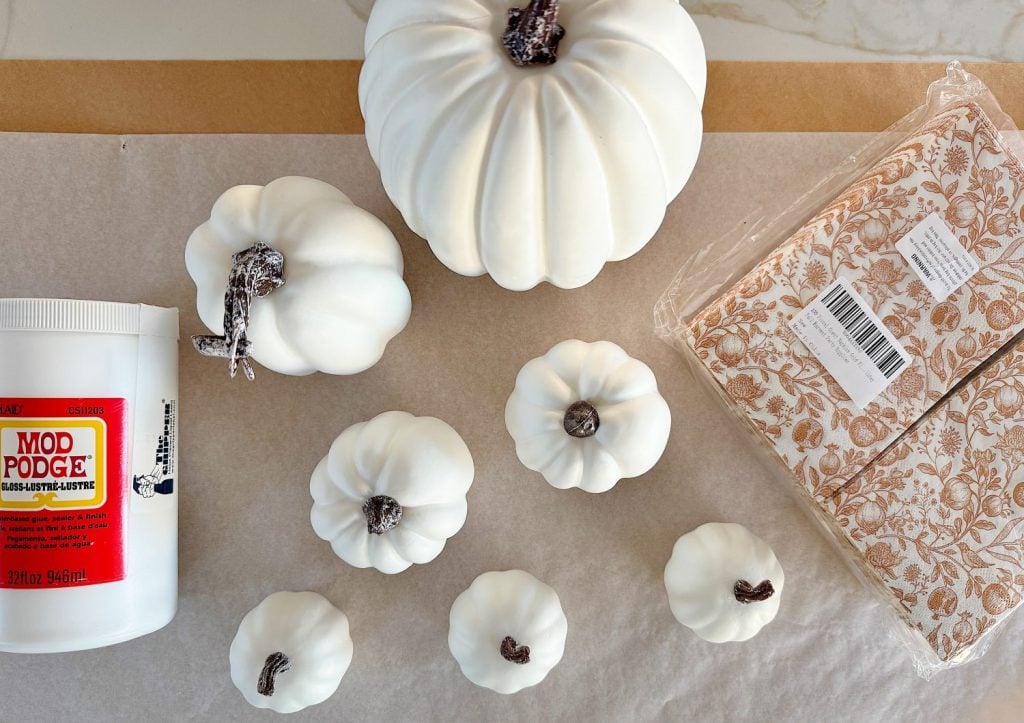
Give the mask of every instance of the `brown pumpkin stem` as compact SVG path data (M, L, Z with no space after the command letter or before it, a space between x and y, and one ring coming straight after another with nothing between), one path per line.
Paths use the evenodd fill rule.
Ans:
M764 601L772 597L775 591L772 583L768 580L763 581L755 587L745 580L740 579L735 583L733 591L735 597L738 602L745 604L756 602Z
M289 657L281 652L275 652L267 657L259 677L256 690L261 695L268 697L274 696L276 677L280 674L290 670L291 665Z
M224 302L224 336L197 335L191 338L196 351L205 356L227 358L229 362L229 376L234 378L240 364L247 379L254 380L254 373L248 359L252 350L252 344L246 337L252 299L265 297L284 284L284 255L261 242L257 242L248 248L233 255Z
M516 640L510 636L506 636L502 641L499 648L501 656L506 660L513 663L523 665L530 662L530 650L529 646L520 646Z
M565 33L564 28L557 23L559 0L531 0L525 8L512 8L507 11L508 23L502 37L503 44L512 62L519 67L531 65L549 65L556 62L558 46Z
M563 418L563 427L566 433L577 438L587 438L595 435L600 425L600 417L595 407L587 401L577 401L568 408Z
M403 513L402 506L392 497L385 495L377 495L366 500L362 506L362 510L367 520L367 533L381 535L395 527L401 521Z

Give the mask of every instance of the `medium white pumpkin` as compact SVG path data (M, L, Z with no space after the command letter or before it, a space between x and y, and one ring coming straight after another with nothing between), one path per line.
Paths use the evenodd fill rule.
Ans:
M569 339L558 344L542 357L531 360L520 371L505 410L506 427L515 442L518 458L528 468L541 473L552 486L562 489L576 487L595 493L610 490L620 479L639 476L652 468L664 453L671 427L671 414L667 404L658 391L654 374L647 365L631 357L616 344L605 341L590 343Z
M411 297L402 277L403 261L399 245L387 227L370 213L355 206L345 194L325 182L303 177L283 177L263 186L245 185L230 188L215 203L210 218L193 232L186 246L186 267L197 287L197 309L203 323L217 335L225 334L225 291L232 268L232 256L261 242L284 256L283 285L252 301L245 337L252 346L251 357L269 369L289 375L305 375L318 371L335 374L353 374L369 368L381 358L387 343L405 327L411 312Z
M385 189L411 229L428 240L434 253L449 268L463 275L490 274L502 287L523 291L545 280L565 289L583 286L595 277L606 262L624 259L639 251L661 226L667 204L679 193L694 168L702 137L701 109L706 81L704 50L696 26L676 0L376 0L368 22L359 92L370 153L380 169ZM517 66L503 44L511 8L523 7L518 23L543 30L555 24L534 21L530 13L557 11L557 23L564 31L554 63L543 47L532 64L524 52L535 46L529 32L515 32L510 43L523 67Z
M770 546L743 526L735 523L707 523L680 537L676 543L663 575L671 609L677 620L705 640L716 643L747 640L755 635L777 615L784 584L783 570Z
M466 495L474 478L474 465L469 449L457 432L444 422L432 417L416 417L406 412L392 411L347 428L333 443L327 456L318 464L311 477L310 491L314 501L311 512L312 526L318 536L330 542L335 553L346 562L358 568L373 567L387 574L399 573L413 564L427 563L439 555L448 539L461 529L467 516Z
M292 713L324 701L336 691L351 662L353 650L347 617L322 596L313 592L277 592L267 597L243 618L230 648L229 658L232 681L250 704L258 708L269 708L279 713Z
M519 569L501 572L494 571L481 574L454 602L450 612L449 647L465 676L475 684L506 695L540 683L563 656L568 626L558 595L553 589L530 574Z

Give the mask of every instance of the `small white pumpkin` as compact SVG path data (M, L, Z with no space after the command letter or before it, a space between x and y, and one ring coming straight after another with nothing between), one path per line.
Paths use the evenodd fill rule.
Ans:
M556 345L545 355L530 361L519 371L514 390L506 404L505 419L507 430L514 440L519 459L529 469L540 472L552 486L562 489L576 487L595 493L610 490L620 479L639 476L652 468L664 453L671 427L671 415L668 405L658 391L654 374L647 365L631 357L616 344L605 341L590 343L568 339Z
M322 596L313 592L278 592L270 595L244 617L230 646L229 661L232 681L250 704L258 708L269 708L279 713L292 713L324 701L336 691L351 662L353 650L347 617Z
M558 596L553 589L530 574L521 570L482 573L454 602L450 612L449 647L465 676L476 685L504 694L509 694L540 683L562 658L569 627Z
M770 546L743 526L735 523L707 523L680 537L676 543L663 575L672 612L680 623L690 628L703 639L715 643L748 640L775 618L780 604L784 583L783 570Z
M427 239L437 258L462 275L490 274L504 288L524 291L545 280L565 289L579 287L594 279L606 262L625 259L640 250L660 227L667 206L679 193L694 168L702 138L701 108L706 84L705 52L696 25L676 0L376 0L368 23L359 92L369 150L380 170L384 188L413 231Z
M447 540L462 528L467 515L466 495L474 478L474 463L468 447L456 431L446 423L433 417L416 417L406 412L391 411L350 427L339 436L311 475L310 491L314 501L310 519L317 536L330 542L333 550L344 561L358 568L372 567L387 574L399 573L413 564L424 564L439 556Z
M235 255L261 243L283 256L283 279L244 308L249 318L243 335L251 348L251 357L269 369L288 375L304 375L319 371L334 374L353 374L369 368L380 359L388 342L404 328L411 314L411 297L402 277L403 259L399 245L387 227L373 215L354 205L344 193L323 181L301 177L283 177L264 186L244 185L230 188L214 204L210 218L191 234L186 247L186 266L197 288L197 309L204 324L217 335L225 335L225 295Z

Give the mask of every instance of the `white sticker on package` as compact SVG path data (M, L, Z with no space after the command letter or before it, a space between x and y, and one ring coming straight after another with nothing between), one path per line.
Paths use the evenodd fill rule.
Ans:
M911 358L870 307L845 278L839 277L822 291L819 295L790 321L791 329L843 389L855 404L863 409L910 365Z
M962 246L937 213L932 213L919 223L896 244L897 249L936 299L942 301L980 270L976 259Z

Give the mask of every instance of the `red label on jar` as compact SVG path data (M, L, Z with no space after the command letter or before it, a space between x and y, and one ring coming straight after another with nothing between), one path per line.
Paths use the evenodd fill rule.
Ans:
M53 588L88 585L124 579L124 537L125 533L127 441L125 432L127 408L124 398L0 398L0 588Z

